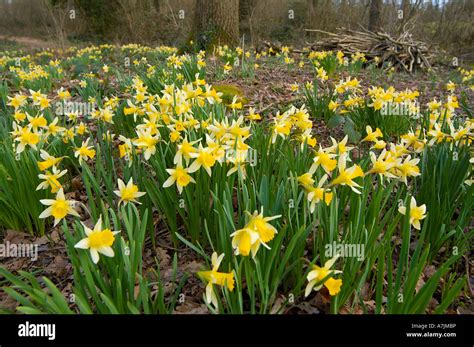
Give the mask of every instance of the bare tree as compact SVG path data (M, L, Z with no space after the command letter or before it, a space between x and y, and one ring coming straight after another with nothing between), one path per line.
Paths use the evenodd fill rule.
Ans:
M45 22L46 23L45 27L48 34L50 38L56 41L59 46L63 49L66 47L67 39L67 34L66 30L67 22L69 18L70 14L68 9L70 4L69 5L69 1L57 2L57 3L48 1L46 0L42 0L42 6L44 10ZM47 25L52 22L52 29Z

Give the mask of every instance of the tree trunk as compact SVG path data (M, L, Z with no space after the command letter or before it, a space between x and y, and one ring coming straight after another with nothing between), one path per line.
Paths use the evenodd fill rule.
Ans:
M307 0L307 10L306 27L310 29L316 29L315 25L317 16L316 10L318 7L318 0ZM308 36L310 40L313 40L312 32L307 32Z
M161 0L153 0L153 6L155 11L158 16L161 14Z
M194 30L196 37L196 41L201 48L208 49L218 45L236 45L239 41L239 0L196 0L196 6L194 24Z
M368 29L371 31L376 31L380 29L381 25L381 18L382 0L371 0L369 14L369 20Z

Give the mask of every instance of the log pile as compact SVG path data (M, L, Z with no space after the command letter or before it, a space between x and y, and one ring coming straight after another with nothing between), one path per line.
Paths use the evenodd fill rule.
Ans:
M306 31L316 32L328 35L328 37L312 44L311 47L314 50L340 50L346 55L351 55L358 52L364 53L368 61L370 61L377 57L381 64L385 63L389 66L404 70L411 73L418 69L425 70L431 68L430 60L432 56L429 48L427 44L414 40L408 31L403 32L399 37L395 38L384 32L374 32L363 29L359 31L344 29L337 33L332 33L315 29L306 29Z

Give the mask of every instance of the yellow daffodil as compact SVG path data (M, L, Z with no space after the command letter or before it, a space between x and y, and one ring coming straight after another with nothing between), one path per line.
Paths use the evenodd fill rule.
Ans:
M441 130L441 126L437 123L434 125L434 129L430 130L428 133L432 138L429 143L430 147L431 146L435 143L439 143L443 141L443 140L447 135Z
M63 101L68 99L72 97L71 96L70 92L66 90L62 87L58 90L57 89L57 94L60 99L63 100Z
M95 157L96 152L93 146L88 146L88 145L90 138L89 138L82 142L82 143L81 147L79 147L75 148L75 152L74 154L76 158L79 158L79 163L82 163L82 159L86 161Z
M43 127L46 129L45 137L54 136L58 135L64 131L66 129L62 127L57 125L59 119L57 116L55 119L46 126Z
M93 263L97 264L100 258L99 253L104 255L108 257L114 257L114 252L112 246L115 240L115 235L120 231L112 231L107 228L102 230L102 220L100 216L99 219L92 230L83 224L84 231L87 236L81 240L73 247L81 249L89 249Z
M189 175L189 171L188 168L184 168L180 165L177 165L175 169L166 169L166 170L170 175L170 177L164 182L163 187L165 188L169 187L174 184L176 184L178 190L181 195L183 188L187 186L190 183L195 183L195 180Z
M387 144L385 141L381 140L377 140L370 148L371 149L376 149L378 150L386 148Z
M306 189L310 189L313 185L315 181L314 180L312 177L312 174L308 172L298 177L298 182Z
M234 249L236 255L248 256L251 251L253 258L255 256L261 244L262 245L270 250L270 248L266 243L272 240L277 232L277 230L270 224L267 222L282 217L280 215L269 217L263 217L263 206L259 215L257 210L251 216L249 212L245 212L250 216L250 219L244 227L236 231L229 236L233 237L232 246Z
M39 218L46 218L50 216L54 216L54 226L56 226L59 222L61 220L67 216L68 214L79 217L79 215L73 208L76 202L73 200L66 200L62 187L57 193L55 199L43 199L39 201L44 205L49 206L40 214Z
M119 178L118 181L118 190L113 191L120 199L118 204L124 203L125 206L128 202L132 202L140 204L136 199L146 194L145 192L139 192L138 190L138 186L134 184L133 183L133 178L130 178L126 186L123 181Z
M415 229L420 230L420 220L424 219L426 216L426 205L424 204L420 206L417 206L417 203L414 197L411 197L409 215L410 213L410 223ZM406 206L400 206L398 210L401 214L406 215Z
M30 127L19 127L13 132L16 134L15 141L19 142L18 146L16 148L16 152L19 153L23 152L27 145L34 149L38 148L36 146L40 140L40 138L39 134L33 131L32 132Z
M41 150L40 153L40 157L44 160L42 161L38 161L37 163L40 170L40 171L44 171L52 167L57 165L63 158L64 157L55 158L55 157L48 154L45 150Z
M206 282L207 282L206 289L204 297L206 302L213 305L216 309L218 306L218 300L213 287L215 285L226 287L229 291L233 291L235 286L234 273L232 272L226 273L218 272L219 267L224 257L224 253L218 256L216 252L211 255L212 269L207 271L200 271L196 274Z
M159 134L152 135L152 131L149 127L145 130L137 130L138 138L132 143L140 149L144 150L144 156L145 160L149 160L151 156L156 153L156 144L160 141Z
M233 100L232 101L232 102L227 106L233 110L238 109L242 109L242 102L238 101L237 96L234 96Z
M198 170L203 167L210 177L212 173L211 168L215 165L216 161L212 148L208 147L205 148L200 144L197 152L192 153L188 154L193 158L195 158L194 162L191 165L188 169L189 169L190 174Z
M196 143L200 141L198 140L192 142L188 142L187 138L184 138L182 142L177 146L177 150L173 160L174 164L178 164L183 165L182 161L184 158L185 163L189 165L189 161L191 158L191 154L197 153L197 149L192 146Z
M38 128L43 127L44 127L47 125L47 121L42 114L35 117L30 116L27 112L27 116L29 123L29 124L34 131L38 130Z
M361 142L377 142L379 137L382 137L383 135L380 129L378 128L374 131L373 132L371 126L367 125L369 126L366 126L366 131L367 135L363 140L362 138Z
M415 177L420 175L420 170L418 166L416 165L419 163L420 159L417 158L411 159L411 156L407 156L404 161L399 163L395 165L394 173L398 176L398 178L402 181L407 185L408 185L407 180L408 177Z
M337 156L333 153L329 153L327 150L323 150L321 146L320 146L318 151L315 156L313 160L313 163L310 169L310 173L314 173L319 166L321 165L325 171L325 172L329 174L335 169L337 165L337 161L333 158Z
M366 175L371 174L378 174L382 176L385 176L389 178L395 178L396 176L389 171L396 165L402 161L399 159L392 159L389 153L384 149L380 154L378 158L376 156L374 152L370 152L370 157L372 164L372 168L364 174Z
M45 189L51 188L51 192L53 193L57 193L62 187L62 186L59 181L59 180L63 175L67 173L67 170L60 171L55 167L53 167L52 172L47 171L45 174L39 174L38 176L39 178L45 180L37 186L36 190Z
M311 292L313 290L317 291L321 289L323 285L328 289L331 296L334 296L338 294L342 285L342 279L334 279L332 276L343 272L339 270L332 270L331 268L339 257L338 255L325 262L324 266L322 267L315 265L312 266L312 270L308 273L307 277L308 283L305 290L305 297L307 297ZM316 284L324 280L326 278L325 282L315 287Z
M327 176L325 173L320 180L317 187L311 187L307 188L308 194L307 198L310 203L310 211L312 214L315 210L316 204L323 200L329 206L333 198L333 194L330 189L324 189L323 186L327 180Z
M250 219L245 227L258 231L260 237L260 241L264 244L272 240L277 232L276 228L271 225L268 222L281 217L281 215L279 215L268 217L263 217L263 206L259 214L257 210L251 215L247 212L250 217Z
M250 108L249 110L249 114L245 117L249 120L252 121L257 121L262 119L261 115L255 112L254 108Z
M353 181L355 178L364 176L364 172L362 170L359 165L354 165L348 169L346 169L346 155L342 155L339 157L338 166L339 176L334 179L330 184L330 186L337 185L348 185L352 190L358 194L362 193L357 189L360 185Z
M333 153L341 155L348 153L353 149L353 147L347 146L346 147L348 140L348 135L347 135L339 142L337 142L334 138L330 137L331 141L332 141L333 145L326 150L330 153Z
M25 105L27 97L27 96L19 94L17 94L13 97L7 96L7 99L10 101L6 104L10 106L11 106L15 108L15 110Z
M446 84L446 90L452 92L454 92L456 88L456 86L454 82L450 81Z
M256 231L249 228L243 228L236 231L230 235L232 238L232 246L235 250L235 254L238 255L248 256L251 251L254 257L259 248L260 244L259 239L260 235Z
M328 105L329 110L330 110L334 112L335 112L340 105L339 103L333 100L331 100Z

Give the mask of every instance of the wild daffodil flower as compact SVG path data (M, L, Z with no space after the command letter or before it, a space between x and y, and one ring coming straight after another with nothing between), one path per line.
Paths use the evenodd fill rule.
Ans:
M366 175L371 174L378 174L382 176L385 176L389 178L395 178L396 176L389 171L397 164L402 161L399 159L392 160L390 154L384 149L380 154L378 158L376 156L374 152L370 152L370 157L372 164L372 168L364 174Z
M361 142L377 142L379 137L382 137L383 135L380 129L378 128L374 131L373 132L371 126L367 125L366 127L366 131L367 135L364 139L361 140Z
M334 153L339 155L343 155L349 153L349 151L353 149L353 147L347 146L346 147L348 140L348 135L347 135L339 142L338 142L333 138L331 136L331 140L333 144L331 147L327 148L328 153Z
M446 90L452 92L454 92L456 88L456 86L454 82L450 81L446 84Z
M95 157L96 152L93 146L88 146L88 145L90 138L89 138L82 142L82 146L76 148L74 155L77 158L79 158L79 163L82 163L83 160L88 161L86 160L91 159Z
M150 160L151 155L155 154L156 150L156 145L159 141L159 133L152 135L152 129L148 128L145 130L138 130L137 132L138 138L132 143L136 146L144 151L144 156L145 160Z
M41 150L40 153L40 157L44 160L42 161L37 161L40 171L44 171L50 168L51 167L56 166L63 158L64 157L56 158L48 154L45 150Z
M196 153L190 153L190 156L195 159L189 168L189 172L192 173L203 167L210 177L212 173L211 168L215 165L216 159L213 153L213 149L208 147L205 148L200 144L198 149Z
M38 176L39 178L45 180L39 184L36 189L36 190L45 189L51 188L51 192L53 193L57 193L62 187L62 186L59 181L59 178L63 176L63 175L67 173L67 170L60 171L55 167L53 167L52 172L48 171L44 174L39 174Z
M230 235L232 238L232 246L235 251L235 255L248 256L251 252L254 257L260 246L260 240L259 242L260 237L259 233L249 228L243 228L236 231Z
M34 131L33 130L32 132L30 127L16 127L15 129L16 124L14 124L15 141L19 142L18 146L16 148L16 153L20 153L24 151L27 145L34 149L38 148L36 146L40 140L40 135Z
M315 181L312 177L312 174L308 172L298 177L298 183L302 185L305 189L309 190L314 185Z
M44 205L49 206L40 214L39 218L46 218L50 216L54 216L54 226L56 226L59 222L61 220L67 216L68 214L79 217L79 214L75 211L73 207L76 202L73 200L66 200L62 187L57 193L55 199L43 199L39 201Z
M261 115L259 113L255 113L255 111L253 107L249 108L249 113L245 118L250 121L258 121L262 119Z
M346 170L346 155L340 155L338 163L339 176L334 179L330 184L330 186L339 185L346 185L350 187L355 193L359 194L361 193L357 188L361 186L352 180L356 179L355 178L364 176L364 172L362 170L359 165L354 165Z
M420 206L417 206L417 203L414 197L411 197L409 215L410 213L410 223L415 229L420 230L420 220L424 219L426 216L426 205L424 204ZM406 206L400 206L398 210L401 214L406 215Z
M47 129L46 130L45 135L44 133L46 139L47 138L50 136L56 136L63 132L64 132L65 128L57 125L59 119L57 116L53 121L43 128Z
M177 165L175 169L166 169L166 170L170 175L170 177L164 182L163 187L165 188L169 187L174 184L176 184L178 190L181 195L183 188L187 186L190 183L196 183L194 179L188 174L189 172L188 168L184 168L180 165Z
M312 270L308 273L307 277L308 283L305 290L305 297L307 297L311 292L313 290L317 291L321 289L323 285L328 289L331 296L334 296L338 294L342 285L342 279L334 279L332 275L338 274L343 272L339 270L332 270L331 268L339 257L338 255L325 262L324 266L322 267L315 265L312 266ZM315 287L316 284L327 278L324 282Z
M124 203L124 205L125 205L130 202L134 202L138 204L140 204L136 199L146 194L145 192L139 192L138 190L138 186L134 184L133 183L133 178L130 178L126 186L123 181L119 178L118 181L118 190L113 191L120 199L118 204Z
M334 111L335 112L340 105L337 101L331 100L328 105L328 107L330 111Z
M336 168L337 164L337 160L333 159L336 155L328 152L328 151L322 149L321 145L318 151L315 156L313 160L313 163L309 171L311 174L315 172L317 168L321 165L325 171L325 172L329 174Z
M420 170L418 166L416 165L419 163L420 159L417 158L411 159L411 156L407 156L404 161L396 165L393 171L394 171L395 175L397 175L399 179L407 185L407 178L410 177L415 177L420 175Z
M313 213L315 209L316 204L323 200L329 206L333 198L333 194L330 189L323 188L323 186L326 181L328 176L324 175L320 180L317 187L311 187L307 188L308 194L307 198L310 203L310 212Z
M102 230L102 221L100 216L96 224L92 230L83 224L84 230L86 237L79 241L74 247L81 249L89 249L93 263L97 264L99 260L99 253L104 255L108 257L114 257L114 252L112 246L115 240L115 235L120 231L112 231L107 228Z
M34 131L36 131L39 129L37 128L42 128L47 126L47 119L45 118L43 114L33 117L27 114L27 116L29 123L29 124Z
M263 217L263 206L259 214L257 210L251 215L247 212L248 215L250 215L250 219L247 224L246 227L258 232L260 237L260 241L264 244L272 240L277 232L276 228L269 223L268 222L281 217L281 215L279 215L268 217Z
M200 141L201 140L197 140L192 142L188 142L187 138L185 137L180 144L178 144L176 153L173 161L175 165L178 164L182 165L182 163L183 158L188 165L191 158L191 154L196 153L197 149L193 147L194 144Z
M226 287L229 291L233 291L235 285L234 274L233 272L225 273L217 271L224 257L224 253L218 256L216 252L213 252L211 259L212 265L212 269L208 271L201 271L197 273L200 278L207 282L206 289L204 297L206 302L213 305L214 307L218 307L218 303L216 294L215 294L213 286L216 285Z
M263 206L260 213L256 211L252 214L245 212L251 217L247 223L243 228L236 231L229 236L233 237L232 244L236 255L248 256L251 252L254 258L261 244L262 245L270 250L270 248L266 243L272 240L277 232L276 228L267 222L281 217L281 215L266 217L263 216Z
M7 96L7 99L10 101L6 104L15 108L15 110L25 105L27 97L27 96L19 94L15 94L15 96L13 97Z

